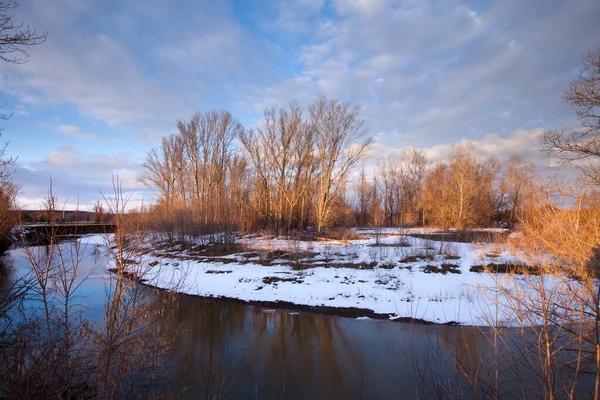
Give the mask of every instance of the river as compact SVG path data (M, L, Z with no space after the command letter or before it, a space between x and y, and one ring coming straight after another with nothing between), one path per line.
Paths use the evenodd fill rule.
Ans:
M489 330L471 327L412 324L381 320L353 319L282 309L272 309L214 299L207 299L184 295L170 295L154 288L138 286L155 307L162 334L166 334L171 344L161 359L166 372L157 391L184 398L245 398L288 399L323 398L350 399L432 398L474 397L472 382L479 396L487 397L491 390L498 390L502 398L521 398L523 390L535 392L537 383L532 374L511 373L511 358L505 354L498 358L488 339L492 336ZM83 253L76 296L82 317L92 325L101 326L106 323L107 296L115 279L105 268L107 257L91 244L91 248L76 248ZM0 291L6 292L16 277L27 275L31 268L22 249L14 249L5 258L5 264L0 275ZM27 299L24 308L36 308L36 299ZM513 331L504 332L504 338L519 337ZM521 346L516 338L509 347ZM498 380L494 380L495 371L502 371Z

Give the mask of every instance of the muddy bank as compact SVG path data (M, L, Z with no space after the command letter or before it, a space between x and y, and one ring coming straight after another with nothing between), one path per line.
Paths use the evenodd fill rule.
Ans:
M433 232L424 234L418 233L411 233L407 236L428 240L446 242L469 243L504 243L508 237L509 233L508 231L503 232L487 231L472 231L468 230L466 231Z
M414 324L427 325L456 326L454 325L461 325L454 321L450 321L443 323L438 323L417 318L407 317L396 317L395 314L381 313L377 313L370 309L349 307L315 306L297 304L285 301L249 301L241 299L223 296L206 296L183 293L175 293L179 296L194 298L198 298L210 301L240 304L264 308L266 313L270 309L274 309L292 312L300 312L327 315L353 319L366 317L372 319ZM168 290L151 285L140 279L136 276L132 276L124 274L124 277L132 280L140 285L161 291L168 291ZM116 273L116 269L109 269L109 272Z

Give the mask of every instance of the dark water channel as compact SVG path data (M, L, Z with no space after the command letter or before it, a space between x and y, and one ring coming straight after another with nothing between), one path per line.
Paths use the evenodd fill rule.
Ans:
M168 296L156 289L143 287L153 301L169 309L168 315L160 320L175 344L164 358L168 379L160 391L186 398L346 399L459 398L488 397L489 383L500 392L502 398L522 398L523 389L534 395L539 385L533 375L525 373L519 380L512 371L508 355L495 353L483 329L467 327L409 324L388 321L352 319L280 309L267 309L255 306L183 295ZM94 250L89 250L87 261L87 272L78 290L84 317L93 323L102 324L108 286L112 278L101 266L103 258ZM26 273L28 268L22 254L17 249L8 256L0 274L0 291L6 291L14 277ZM497 370L501 372L498 383L492 382ZM515 332L507 331L505 337L516 336Z

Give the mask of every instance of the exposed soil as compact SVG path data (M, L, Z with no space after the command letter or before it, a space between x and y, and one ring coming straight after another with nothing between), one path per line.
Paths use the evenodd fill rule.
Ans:
M279 309L292 312L299 311L308 313L328 315L354 319L361 317L366 317L379 320L386 320L394 322L415 324L428 325L441 325L452 326L461 325L454 321L450 321L443 323L438 323L424 320L419 318L405 317L397 317L393 314L381 313L377 313L370 309L349 307L334 307L322 305L318 306L300 305L284 301L278 301L274 302L268 301L247 301L239 299L222 296L213 297L178 293L177 296L186 296L200 298L209 301L215 301L248 305L255 306L267 309ZM153 288L160 291L167 291L164 289L160 288L141 282L137 282L145 286ZM258 287L257 291L264 287Z
M286 255L287 259L295 260L299 259L312 258L318 256L319 254L318 252L302 251L297 251L299 252L288 253L290 254Z
M439 266L432 265L428 265L422 270L426 273L440 273L445 275L445 274L449 273L456 274L460 274L461 272L458 265L446 263L444 263Z
M305 281L300 278L295 277L291 278L270 277L264 277L261 281L265 284L275 284L278 282L283 282L302 283Z
M191 261L206 262L228 264L235 263L240 265L251 264L256 264L264 266L288 266L295 270L299 271L318 267L325 268L343 268L363 270L377 268L379 263L375 261L371 262L351 263L353 262L332 262L328 259L322 258L313 258L320 253L305 251L292 252L281 250L275 250L266 252L258 251L246 252L239 254L233 253L229 255L239 255L242 259L219 257L210 257L203 253L190 254L188 251L185 255L174 253L167 251L154 252L153 255L160 258L169 258L184 261ZM389 269L394 268L394 265L388 263L382 265L378 268Z
M500 243L505 242L508 237L508 232L473 231L461 231L439 232L423 234L414 233L408 235L417 238L429 240L445 242L479 243Z
M142 284L146 282L147 280L140 277L137 273L124 271L118 272L120 271L116 268L109 268L108 271L118 276L120 276L119 275L132 281L138 283Z
M488 271L494 273L523 274L536 275L540 275L541 272L539 268L535 266L530 266L523 264L495 264L491 263L486 265L475 265L470 268L470 272L477 272L479 273Z
M434 261L435 257L434 255L414 255L412 256L408 256L398 261L401 263L412 263L424 260Z
M320 232L307 230L297 232L293 232L289 235L287 237L293 240L297 240L307 242L315 241L340 240L344 241L349 240L358 240L363 238L355 231L351 229L340 228L338 229L332 229L325 231Z
M318 234L318 239L333 240L358 240L363 238L353 230L349 229L345 229L334 229L327 231Z
M384 247L401 248L405 248L412 247L412 245L408 243L404 242L400 242L396 243L376 243L368 245L368 246L373 247Z
M208 257L212 257L229 255L244 252L246 249L244 245L237 243L231 244L215 244L203 246L197 246L188 250L189 255L196 255Z
M373 269L378 266L378 262L374 262L350 263L326 263L322 264L306 263L291 263L279 264L289 266L295 270L303 270L317 267L328 268L352 269L365 270L365 269L369 270Z
M304 251L290 251L278 250L275 250L264 253L262 255L258 254L260 258L262 256L269 260L280 259L294 261L303 259L308 258L312 258L320 254L316 252Z

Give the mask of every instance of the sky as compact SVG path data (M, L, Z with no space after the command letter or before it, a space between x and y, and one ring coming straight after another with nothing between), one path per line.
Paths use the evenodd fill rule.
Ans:
M189 118L197 111L227 109L247 127L257 127L267 106L285 106L294 100L306 106L322 95L361 106L361 115L375 142L368 163L406 148L423 148L432 162L447 159L456 141L473 140L478 156L496 155L501 161L514 153L542 167L550 162L538 149L537 138L543 130L578 127L575 113L560 97L577 74L583 54L600 44L600 1L594 0L353 0L217 0L23 0L14 19L48 34L47 42L30 49L26 64L0 63L0 100L13 118L1 122L3 141L8 142L7 155L18 158L13 179L21 185L20 206L37 209L48 194L50 178L55 197L69 208L87 209L111 192L113 174L117 173L126 191L133 191L131 206L152 201L152 194L137 181L147 152L160 143L160 137L176 132L176 120Z

